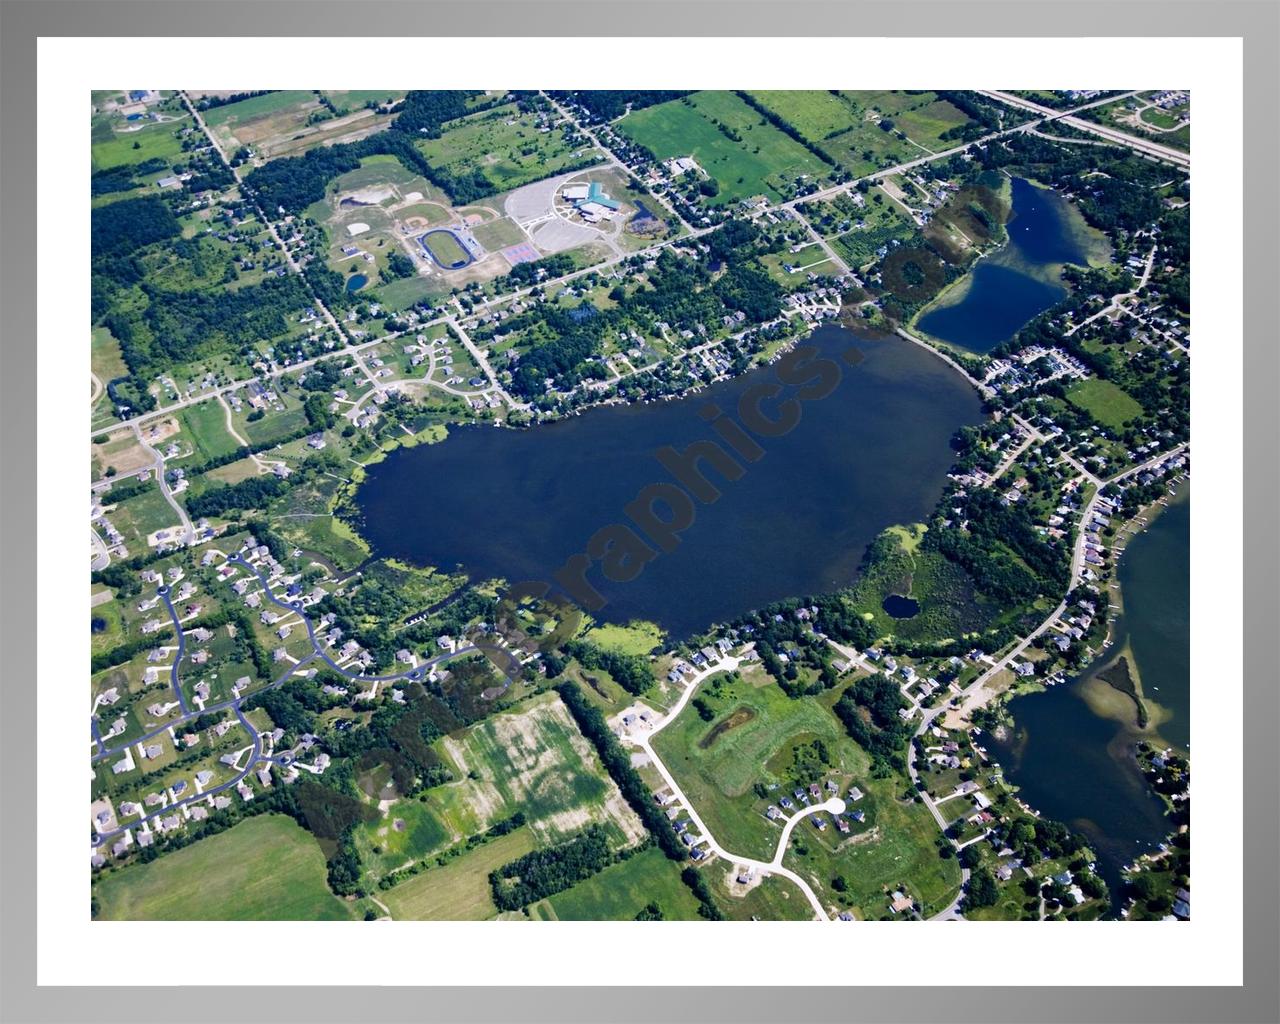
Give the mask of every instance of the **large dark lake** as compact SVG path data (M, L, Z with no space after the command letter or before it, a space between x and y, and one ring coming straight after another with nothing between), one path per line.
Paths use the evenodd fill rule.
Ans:
M1135 743L1152 737L1131 724L1096 715L1084 698L1089 685L1100 685L1095 677L1114 660L1103 656L1078 677L1047 691L1014 699L1009 706L1016 727L1006 742L988 738L1010 781L1018 785L1025 800L1048 817L1063 821L1087 835L1099 856L1099 872L1117 892L1123 866L1164 839L1171 827L1160 800L1153 794L1137 766L1134 754ZM1185 493L1128 544L1119 566L1124 605L1124 616L1116 623L1114 651L1130 645L1147 697L1172 715L1155 730L1167 742L1189 748L1189 577L1190 499Z
M1019 177L1012 180L1012 215L1007 227L1009 242L993 255L979 260L971 273L967 289L955 302L944 300L917 320L917 328L933 337L984 354L1013 336L1025 324L1063 298L1068 291L1059 278L1063 263L1088 264L1088 254L1079 215L1065 198L1050 190L1042 189Z
M648 564L636 579L623 583L604 581L597 565L588 577L609 602L595 617L614 622L649 619L679 638L777 599L829 590L852 580L868 543L888 525L922 520L939 499L952 458L950 439L959 426L981 422L980 399L965 380L925 349L897 337L869 336L826 325L808 341L833 360L854 345L865 357L857 367L843 364L840 383L828 397L804 402L800 423L784 437L759 439L766 454L734 482L706 471L723 495L712 504L700 504L677 549ZM444 442L398 450L371 468L357 496L363 531L377 554L447 569L461 567L472 579L547 580L603 526L627 522L623 509L644 486L674 480L654 455L662 446L684 447L717 436L699 414L709 402L733 414L742 393L754 384L776 380L775 367L762 367L683 400L596 409L579 416L521 431L471 425L453 430Z

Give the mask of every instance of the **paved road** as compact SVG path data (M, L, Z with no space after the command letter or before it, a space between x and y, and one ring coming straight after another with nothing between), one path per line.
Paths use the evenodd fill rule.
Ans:
M333 670L353 682L421 681L435 664L472 653L483 653L506 676L509 684L517 678L521 667L517 659L505 648L470 645L430 659L421 665L388 675L375 676L356 673L335 663L316 638L314 627L299 601L282 601L272 593L261 570L241 557L238 552L227 556L227 561L253 573L263 585L265 595L270 602L299 616L306 626L313 650L269 684L267 689L274 689L315 660L322 660ZM100 846L141 823L196 801L201 801L237 785L261 762L268 761L284 766L288 759L262 757L261 736L242 713L243 697L207 705L200 714L231 709L253 740L253 752L244 769L227 782L146 813L115 830L93 836L93 846ZM176 728L198 715L189 709L180 685L180 664L185 654L185 634L170 600L167 585L158 589L177 630L177 652L170 672L172 688L183 710L182 716L138 738L113 748L106 748L99 737L96 716L91 716L91 731L99 749L91 760L95 762L122 752L129 747ZM505 671L497 664L504 660L508 666Z
M776 874L793 881L805 896L818 919L825 921L830 918L811 886L798 874L782 865L790 835L801 819L819 812L838 814L845 810L845 801L837 798L803 809L786 820L773 860L766 862L732 853L721 846L652 746L653 737L677 718L700 684L710 676L735 669L741 664L741 658L729 657L691 677L676 703L650 731L628 736L629 740L643 749L706 841L711 852L731 863L754 869L763 875Z
M1103 99L1068 112L1058 112L1035 102L1005 92L990 90L976 90L982 95L1014 107L1043 115L1048 119L1057 120L1073 128L1089 132L1115 144L1123 145L1144 155L1159 159L1189 170L1191 165L1190 154L1152 141L1133 136L1113 128L1076 117L1071 114L1092 107L1112 103L1136 94L1132 92Z

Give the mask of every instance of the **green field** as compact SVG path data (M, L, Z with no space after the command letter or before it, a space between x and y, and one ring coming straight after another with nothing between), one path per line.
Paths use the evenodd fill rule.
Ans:
M381 105L397 101L404 97L404 90L323 90L324 95L341 109L355 110L370 102L375 102Z
M146 537L159 530L179 525L178 515L167 502L157 484L152 484L146 491L119 504L107 514L108 520L119 530L132 552L147 551Z
M867 814L867 822L856 825L848 838L830 828L821 833L806 823L796 828L784 863L811 881L824 904L838 903L866 919L890 916L885 891L902 887L921 904L925 918L947 906L960 886L960 868L955 858L942 859L937 850L940 829L925 806L901 799L909 787L906 778L896 775L883 779L866 778L857 783L866 795L851 808L862 809ZM830 883L837 876L846 878L847 891L838 894Z
M590 920L631 920L651 902L658 904L666 920L698 920L698 901L680 879L680 868L656 848L651 848L606 869L569 889L529 906L530 916L537 920L583 921Z
M150 863L134 865L108 873L94 887L102 920L346 920L352 917L350 907L327 889L325 858L314 838L287 816L263 815L243 821L225 832L170 853Z
M202 461L221 457L237 450L241 445L228 432L226 427L227 413L220 401L215 399L202 402L182 410L179 415L183 428L183 436L191 441Z
M370 872L378 876L478 833L521 810L538 845L549 845L575 834L594 821L607 824L620 847L643 838L643 829L557 696L548 693L437 741L433 746L453 775L455 781L427 790L426 800L398 800L383 817L356 832Z
M930 91L848 91L790 90L752 93L757 100L788 123L806 139L856 176L921 155L923 151L937 152L957 143L941 138L946 132L967 122L965 113ZM893 127L889 130L882 129L880 119L887 117ZM900 130L911 141L903 141L896 136Z
M1111 381L1094 378L1073 383L1066 391L1066 397L1074 405L1085 411L1101 424L1116 429L1121 428L1130 420L1143 414L1142 406L1131 396Z
M431 164L459 177L469 177L478 171L497 193L550 176L581 162L584 150L589 150L589 142L574 148L566 142L560 129L542 133L535 114L520 112L515 104L508 104L467 116L447 124L439 138L418 140L416 144Z
M536 844L528 827L511 832L451 861L444 866L431 868L377 895L390 908L393 918L400 920L483 920L496 916L497 911L492 902L489 873L533 850Z
M654 747L716 837L728 850L768 860L773 856L781 829L763 815L767 805L794 789L788 775L794 747L821 738L832 755L831 775L861 778L868 766L867 756L844 735L843 727L824 705L812 698L790 700L761 668L753 668L736 682L725 682L717 695L711 678L699 696L715 713L712 721L703 721L692 703L654 739ZM765 800L754 794L753 785L776 783L780 788Z
M191 127L188 118L176 121L160 122L138 122L142 127L126 131L107 130L112 134L100 133L105 137L100 141L94 141L91 148L93 170L97 171L119 166L139 164L151 159L162 159L171 164L181 158L183 151L179 134L184 127ZM158 172L154 178L163 177L165 172Z
M314 93L309 90L281 90L212 108L201 115L210 129L233 123L241 124L245 122L276 113L292 106L314 100Z
M642 655L650 653L662 643L664 635L661 629L654 623L643 621L634 621L624 626L613 624L605 624L593 626L585 637L588 641L601 648L623 654Z
M789 186L802 174L821 180L827 176L828 167L800 144L766 122L740 98L731 92L699 92L684 100L671 101L631 113L616 123L618 130L651 151L659 160L692 155L705 172L715 178L721 189L710 203L720 205L760 194L779 200L789 197ZM738 134L740 142L729 137L724 130Z

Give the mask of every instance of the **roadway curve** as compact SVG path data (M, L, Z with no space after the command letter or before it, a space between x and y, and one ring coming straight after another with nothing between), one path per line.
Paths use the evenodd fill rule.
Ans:
M824 811L834 815L844 812L845 802L837 797L800 811L786 820L773 859L767 862L734 854L720 845L652 746L652 739L677 717L702 681L714 674L734 670L741 662L740 658L730 657L694 676L685 688L677 702L663 718L646 734L629 736L629 740L643 749L706 840L710 851L727 861L757 870L763 875L775 874L789 879L801 890L819 920L829 921L829 916L809 883L794 871L782 865L791 833L800 820L810 815Z

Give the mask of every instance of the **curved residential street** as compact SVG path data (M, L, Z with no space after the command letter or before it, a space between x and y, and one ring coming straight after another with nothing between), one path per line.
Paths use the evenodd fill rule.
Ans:
M676 703L661 720L646 733L627 737L629 741L643 749L706 840L709 850L726 861L758 871L763 876L774 874L790 879L805 896L818 919L826 921L831 919L811 886L800 875L782 865L792 831L803 818L818 812L842 814L846 803L837 797L799 811L786 820L773 859L768 862L735 854L721 846L651 745L653 737L674 720L689 701L700 684L712 675L736 669L742 662L741 658L727 657L695 675L687 684Z

